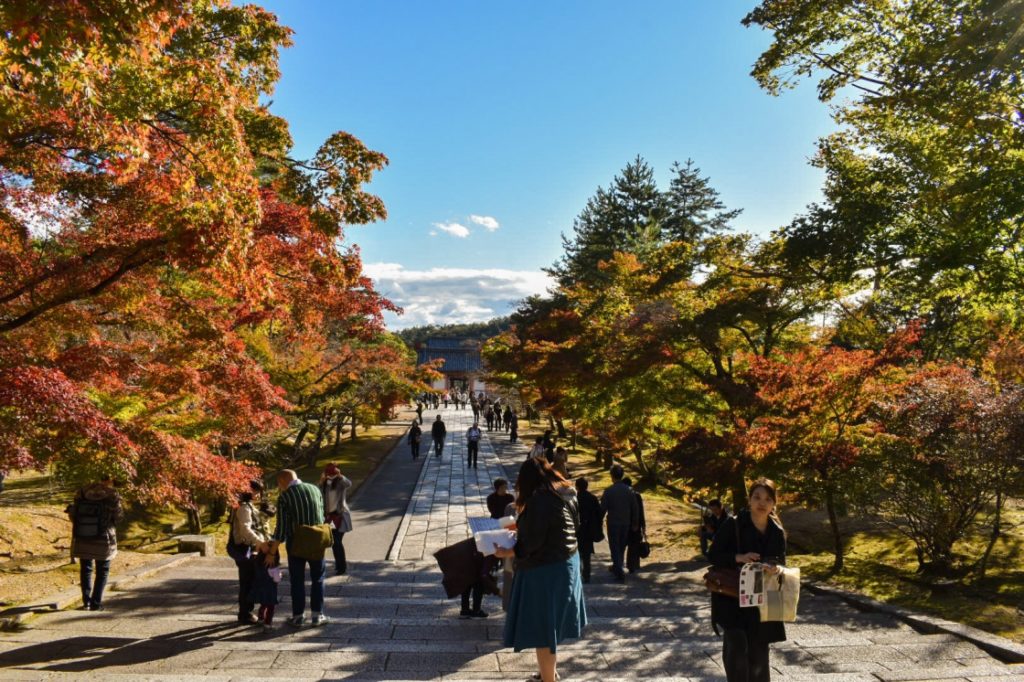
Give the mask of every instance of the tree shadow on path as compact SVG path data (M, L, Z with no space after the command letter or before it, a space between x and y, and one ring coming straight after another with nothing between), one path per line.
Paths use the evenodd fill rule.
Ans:
M111 636L87 636L79 635L10 650L0 653L0 668L25 667L42 670L65 672L87 672L115 666L131 666L169 659L187 653L210 647L229 632L251 627L232 622L211 624L145 639ZM224 656L231 652L224 650Z

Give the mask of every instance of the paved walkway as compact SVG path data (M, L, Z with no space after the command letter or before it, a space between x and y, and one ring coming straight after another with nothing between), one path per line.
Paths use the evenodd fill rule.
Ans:
M392 550L398 561L352 561L349 575L327 579L327 611L334 620L327 626L294 630L283 624L268 636L234 622L235 567L225 557L201 559L109 595L105 612L64 611L39 617L25 631L0 635L0 679L197 680L240 680L274 678L320 680L525 679L535 668L533 652L517 654L501 646L502 619L496 599L488 597L483 606L494 614L486 620L458 620L458 600L446 600L430 553L435 548L467 536L464 517L481 512L492 478L517 464L526 451L501 445L501 457L487 444L482 445L479 469L466 472L463 437L471 412L444 411L450 436L443 459L423 462L409 513L404 517ZM724 680L718 639L710 630L708 600L698 581L700 566L649 565L644 573L619 586L598 564L586 594L590 622L584 639L560 647L559 667L564 679L591 680L650 679L703 682ZM798 623L787 627L790 640L772 648L773 680L797 682L864 682L924 680L989 681L1024 680L1024 667L1002 664L974 646L947 635L923 635L885 616L861 613L834 598L804 594ZM282 584L279 614L290 614L287 584ZM410 465L401 446L395 453Z

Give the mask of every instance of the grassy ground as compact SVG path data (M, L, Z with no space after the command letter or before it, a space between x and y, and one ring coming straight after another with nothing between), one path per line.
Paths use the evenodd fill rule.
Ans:
M47 473L26 472L13 474L6 479L6 491L0 495L0 607L28 603L76 584L78 579L78 565L69 563L71 525L64 512L75 491L60 488ZM113 576L153 561L153 554L177 551L174 536L188 531L185 514L174 508L162 508L155 510L132 510L118 531L120 551L112 566ZM414 413L406 408L395 421L359 431L355 440L343 437L336 450L331 443L325 446L315 466L298 470L303 480L315 482L326 464L334 461L358 488L404 433ZM225 554L226 523L222 520L205 526L203 532L215 535L219 554Z
M1024 509L1019 504L1009 510L1005 531L1009 530L995 547L986 579L978 584L931 587L917 575L917 564L912 544L902 537L863 520L852 524L844 570L838 575L830 575L833 556L827 549L831 543L823 513L804 510L783 510L783 516L792 543L805 549L805 553L795 554L791 562L801 567L804 576L867 595L878 600L913 608L1001 635L1024 643ZM975 556L981 553L984 538L977 537L960 548Z

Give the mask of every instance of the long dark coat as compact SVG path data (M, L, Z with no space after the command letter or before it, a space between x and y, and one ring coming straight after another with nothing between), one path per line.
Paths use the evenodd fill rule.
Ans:
M734 555L757 551L765 563L784 565L786 558L786 540L784 531L770 518L765 534L760 533L753 524L749 510L743 510L736 516L724 521L715 536L709 551L709 558L714 566L727 568L738 566ZM767 642L777 642L786 640L785 625L781 622L760 622L759 609L751 607L740 609L738 599L719 594L712 594L712 615L714 622L724 629L744 629L749 639Z

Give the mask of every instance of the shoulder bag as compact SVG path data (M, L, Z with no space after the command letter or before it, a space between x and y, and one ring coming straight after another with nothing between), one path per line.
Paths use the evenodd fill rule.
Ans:
M703 576L705 586L711 594L721 594L725 596L738 599L739 595L740 568L735 567L711 567ZM734 518L734 525L736 536L736 553L739 553L740 545L738 518Z

